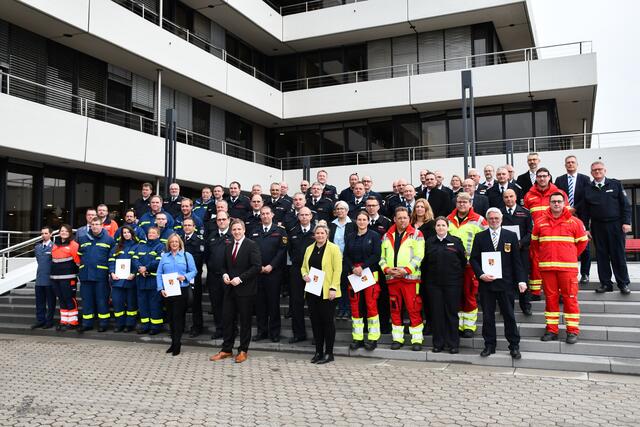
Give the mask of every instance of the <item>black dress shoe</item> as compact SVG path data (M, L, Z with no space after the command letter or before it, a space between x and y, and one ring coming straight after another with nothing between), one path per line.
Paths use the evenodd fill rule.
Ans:
M466 338L473 338L475 332L469 329L464 329L461 334L461 337Z
M589 276L587 275L581 275L581 277L578 283L583 285L588 283L589 281Z
M173 356L176 356L180 354L181 348L181 344L176 344L178 345L173 346L172 353Z
M520 352L519 349L511 349L510 352L511 357L516 360L518 360L522 357Z
M449 353L452 354L458 354L459 352L459 348L457 347L453 347L449 349Z
M611 286L602 285L594 291L597 293L600 293L613 292L613 287Z
M350 350L356 350L365 346L363 341L355 340L349 345Z
M280 337L278 336L274 337L272 337L271 340L271 342L276 343L280 342Z
M31 325L30 329L34 329L41 328L44 326L44 323L43 323L37 322L39 323L36 323L32 325Z
M315 354L311 360L311 363L315 363L314 364L321 360L324 356L322 353L315 353Z
M390 349L392 350L396 350L400 349L403 345L402 343L396 342L395 341L391 344Z
M414 344L413 343L411 350L414 351L422 351L422 344L416 344L418 343Z
M125 325L124 330L125 333L133 331L135 328L132 326L126 326Z
M116 327L114 330L114 332L118 333L124 331L124 327L123 327L119 326L121 327ZM103 329L102 326L99 330L98 328L98 332L104 332L104 327ZM102 328L103 330L101 330Z
M324 364L329 363L334 361L334 357L333 354L325 354L321 359L316 362L316 364Z
M480 354L481 357L487 357L492 354L495 354L495 348L491 347L485 347Z
M540 338L542 342L543 341L547 342L548 341L557 341L558 339L558 335L551 332L546 331L542 337Z
M64 326L65 325L59 324L57 326L56 324L55 330L58 331L63 331L65 329Z
M432 350L433 353L439 353L443 351L443 348L441 347L433 347Z
M48 323L44 325L43 324L42 329L49 329L53 327L53 324L52 323Z
M531 308L522 308L522 310L523 314L527 316L531 316L532 315L532 311Z
M628 285L626 285L621 287L620 286L620 290L621 294L625 295L629 295L631 292L631 291ZM45 329L44 326L43 329Z
M531 296L530 294L530 301L541 301L541 295L536 295L532 294Z
M167 354L172 353L174 350L174 346L175 348L174 344L171 344L171 345L166 351Z
M308 338L305 337L292 337L288 340L289 344L293 344L304 341Z
M268 338L268 335L266 334L258 334L253 337L252 336L252 341L260 341Z
M364 343L365 350L370 351L372 351L376 349L377 347L377 341L373 340L375 341L369 341Z
M152 329L149 331L149 335L156 335L160 333L161 331L158 329Z

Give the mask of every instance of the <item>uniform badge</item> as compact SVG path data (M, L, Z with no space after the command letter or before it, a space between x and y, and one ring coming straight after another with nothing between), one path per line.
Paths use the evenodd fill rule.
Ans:
M287 244L288 240L287 236L283 236L282 238L282 242L285 246Z
M507 253L511 252L511 243L505 243L504 246L504 251Z

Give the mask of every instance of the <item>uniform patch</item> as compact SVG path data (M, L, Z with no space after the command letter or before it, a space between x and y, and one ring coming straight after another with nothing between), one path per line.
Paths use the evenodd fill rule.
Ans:
M286 245L288 241L288 238L285 236L283 236L282 239L283 244Z
M511 251L511 243L505 243L504 245L504 249L506 253L512 252Z

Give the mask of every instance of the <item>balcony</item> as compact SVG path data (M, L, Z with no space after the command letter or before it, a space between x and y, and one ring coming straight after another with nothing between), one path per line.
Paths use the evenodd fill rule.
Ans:
M338 6L366 1L368 0L315 0L297 3L284 6L278 6L268 0L263 1L276 11L282 16L284 16L318 10Z

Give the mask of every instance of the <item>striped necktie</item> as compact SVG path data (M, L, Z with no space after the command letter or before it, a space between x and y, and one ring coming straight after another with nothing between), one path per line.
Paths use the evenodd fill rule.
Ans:
M491 237L494 249L495 250L497 250L498 244L498 236L496 231L492 231L491 233Z
M569 175L568 176L568 193L569 202L570 206L574 207L574 177Z

